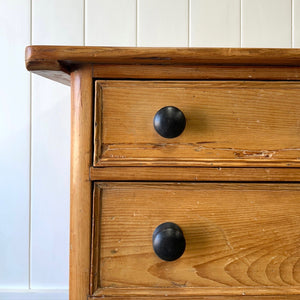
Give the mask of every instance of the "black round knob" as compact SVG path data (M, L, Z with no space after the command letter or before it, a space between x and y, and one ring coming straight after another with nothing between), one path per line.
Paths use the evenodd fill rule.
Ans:
M157 256L163 260L168 261L172 261L177 259L182 256L185 250L186 244L185 239L183 233L181 229L177 224L169 222L165 222L167 223L160 224L155 230L153 234L152 240L153 248Z
M184 115L182 111L175 107L171 106L167 106L162 108L156 113L154 117L153 122L154 127L158 134L165 138L174 138L178 136L182 133L184 129L186 124L186 120Z

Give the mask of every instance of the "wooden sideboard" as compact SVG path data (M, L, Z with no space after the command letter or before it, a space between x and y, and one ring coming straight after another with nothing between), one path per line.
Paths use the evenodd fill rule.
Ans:
M53 46L28 46L26 50L26 66L29 71L71 86L71 202L70 255L70 300L123 299L200 299L204 300L277 299L300 299L300 49L146 48L82 47Z

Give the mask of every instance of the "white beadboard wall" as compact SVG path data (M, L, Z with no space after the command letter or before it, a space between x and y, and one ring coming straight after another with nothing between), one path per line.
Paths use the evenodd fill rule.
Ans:
M219 47L300 47L300 0L50 0L0 0L0 37L2 64L0 98L0 245L0 300L25 300L34 299L61 300L68 299L69 198L70 106L70 88L37 76L31 75L25 70L24 59L25 45L34 44L124 46Z

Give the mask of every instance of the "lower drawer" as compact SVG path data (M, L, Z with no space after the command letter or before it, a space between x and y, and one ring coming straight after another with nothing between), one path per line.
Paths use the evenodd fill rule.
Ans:
M249 184L229 183L224 184L212 183L95 183L94 190L91 285L94 296L111 295L154 295L187 296L191 297L199 295L296 295L300 293L300 184ZM174 261L164 261L155 254L152 245L152 236L156 227L165 222L174 222L182 229L186 242L186 248L182 256Z

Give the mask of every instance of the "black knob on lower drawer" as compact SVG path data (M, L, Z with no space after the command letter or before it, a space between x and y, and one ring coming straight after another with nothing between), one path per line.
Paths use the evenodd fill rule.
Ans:
M184 253L186 244L185 239L183 233L181 229L177 224L169 222L165 222L167 223L160 224L155 230L152 238L153 248L157 256L163 260L168 261L172 261L178 259Z
M182 111L177 108L173 106L167 106L162 108L156 113L154 117L153 122L154 127L158 134L159 134L163 137L168 138L174 138L180 135L183 131L185 129L186 121L185 117Z

